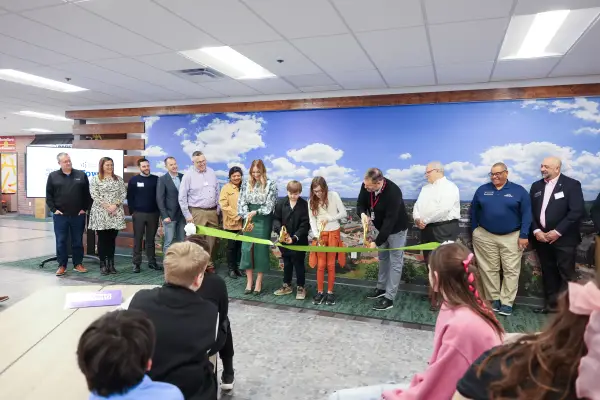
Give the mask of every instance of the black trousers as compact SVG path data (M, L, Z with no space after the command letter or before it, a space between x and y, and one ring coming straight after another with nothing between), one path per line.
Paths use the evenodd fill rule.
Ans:
M108 258L113 258L115 253L116 241L117 236L119 231L114 229L110 229L108 230L100 230L96 231L98 236L98 241L97 245L98 251L98 255L101 261L104 261Z
M227 259L228 269L233 270L238 269L241 257L241 252L242 242L235 240L228 240L227 245ZM237 233L241 232L239 230L226 230L232 233Z
M460 229L458 220L452 220L436 223L428 224L421 232L421 243L437 242L442 243L446 241L456 241L460 233ZM428 263L429 256L432 251L423 251L423 255L426 263Z
M232 334L231 330L231 326L229 323L225 344L224 342L223 348L219 351L219 355L222 361L223 365L223 369L225 373L233 373L233 362L234 350Z
M283 282L286 284L291 285L293 276L293 271L296 270L296 281L298 286L305 287L305 258L306 254L305 252L282 249L282 257L284 264L284 273Z
M136 211L132 217L133 223L134 237L133 260L133 264L137 265L141 264L142 258L141 252L143 241L145 237L146 256L149 264L156 265L155 246L155 237L158 229L159 221L159 213L147 213Z
M568 282L577 280L577 274L575 269L576 257L576 246L557 246L552 244L536 242L535 247L541 266L545 300L547 307L556 308L558 296L567 289Z

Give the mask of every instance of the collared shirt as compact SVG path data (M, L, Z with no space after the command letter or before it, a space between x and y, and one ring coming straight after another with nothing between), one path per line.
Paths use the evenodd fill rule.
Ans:
M217 207L218 203L219 189L219 184L214 170L208 167L204 172L199 172L196 168L191 167L188 172L183 176L179 190L179 201L182 212L187 219L192 217L189 207L193 207L209 209Z
M413 208L413 217L415 220L420 219L426 224L455 220L460 219L460 196L458 187L444 176L431 184L428 184L423 187Z
M480 226L492 234L503 235L517 231L521 231L519 237L524 239L528 237L532 220L531 203L528 192L520 185L507 181L505 185L499 190L490 182L478 188L474 196L471 206L471 225L473 230Z
M546 220L545 215L548 204L555 187L560 176L560 173L558 176L546 182L544 192L543 200L541 209L540 220L541 225L545 228L546 224Z
M181 182L177 173L175 176L173 176L171 175L172 180L178 191L179 191L180 186Z
M143 380L138 384L123 394L114 394L106 397L98 395L94 393L90 394L89 400L127 400L150 399L173 400L183 400L184 398L182 392L175 386L171 384L162 382L154 382L149 376L144 376Z

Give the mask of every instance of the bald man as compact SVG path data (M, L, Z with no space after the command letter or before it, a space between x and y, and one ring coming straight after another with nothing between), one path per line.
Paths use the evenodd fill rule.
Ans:
M530 195L532 205L533 219L532 226L534 238L533 244L541 264L545 301L545 306L534 311L545 314L555 312L559 294L567 288L567 282L577 280L577 275L575 270L576 248L581 241L580 228L581 221L585 214L583 194L580 182L561 173L562 164L559 158L549 157L543 160L540 168L542 179L536 182L531 186Z

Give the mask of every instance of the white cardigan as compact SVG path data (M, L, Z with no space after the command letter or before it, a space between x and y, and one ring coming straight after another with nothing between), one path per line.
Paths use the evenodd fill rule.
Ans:
M346 209L338 193L333 191L328 191L328 207L319 206L317 216L313 215L311 208L310 198L308 202L311 229L314 237L318 237L318 228L320 223L324 220L328 222L325 228L325 231L334 231L340 228L339 220L347 217Z

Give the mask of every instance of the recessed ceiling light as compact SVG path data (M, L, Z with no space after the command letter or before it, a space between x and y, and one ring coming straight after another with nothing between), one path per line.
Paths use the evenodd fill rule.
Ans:
M73 121L62 116L44 113L42 113L31 111L20 111L15 113L13 114L15 114L23 116L44 119L58 121Z
M228 46L221 46L219 47L207 47L199 49L179 52L181 55L195 62L212 68L235 79L242 80L272 78L277 76L261 66Z
M17 83L41 88L61 92L79 92L89 90L77 86L53 80L11 69L0 69L0 79Z
M588 9L566 10L556 10L529 15L517 15L512 18L503 43L499 59L525 59L562 56L567 52L593 22L600 13L600 8L590 8Z
M53 131L45 129L37 128L30 128L28 129L23 129L23 131L33 132L38 133L52 133Z

